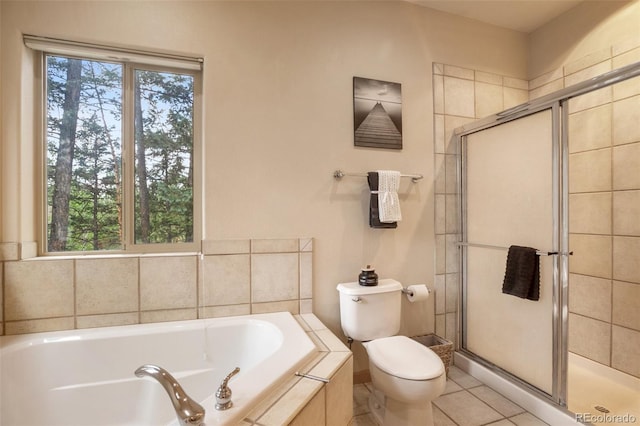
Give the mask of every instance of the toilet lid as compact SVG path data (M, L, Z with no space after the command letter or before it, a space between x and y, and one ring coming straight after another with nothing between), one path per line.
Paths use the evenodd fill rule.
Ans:
M401 378L411 380L428 380L436 378L442 375L445 371L443 363L439 356L434 352L423 345L405 336L392 336L373 340L367 343L366 347L369 358L379 368L388 374Z

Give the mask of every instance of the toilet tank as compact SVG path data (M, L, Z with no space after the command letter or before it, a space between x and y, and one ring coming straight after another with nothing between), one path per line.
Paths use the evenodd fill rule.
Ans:
M338 284L337 289L340 294L340 313L342 329L346 336L358 341L366 341L395 335L399 332L401 315L401 294L402 286L398 281L391 279L381 279L377 286L362 286L357 282L344 283Z

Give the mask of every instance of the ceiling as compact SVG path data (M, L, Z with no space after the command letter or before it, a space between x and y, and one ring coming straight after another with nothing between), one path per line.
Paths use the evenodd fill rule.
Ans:
M584 0L557 0L553 1L545 0L407 0L413 3L426 7L469 18L502 27L526 33L531 32L582 2Z

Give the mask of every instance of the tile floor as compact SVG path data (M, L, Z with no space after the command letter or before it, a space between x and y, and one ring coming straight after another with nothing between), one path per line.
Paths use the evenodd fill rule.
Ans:
M434 422L435 426L479 426L483 425L500 426L516 425L521 426L543 426L548 425L511 401L453 365L450 369L446 388L443 394L433 402ZM375 422L370 414L367 403L371 384L354 384L354 411L353 426L376 426Z

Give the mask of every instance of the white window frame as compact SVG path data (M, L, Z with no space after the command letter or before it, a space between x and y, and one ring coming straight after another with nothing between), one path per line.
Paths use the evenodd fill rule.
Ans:
M136 49L117 48L25 35L24 40L26 46L38 51L42 69L40 137L41 149L41 203L39 256L59 256L90 255L103 256L127 254L200 252L201 248L202 232L202 172L203 154L202 131L202 58L147 52ZM134 132L133 119L122 120L122 166L123 248L119 250L101 250L48 252L48 248L47 151L47 106L47 65L45 59L47 55L70 57L80 59L118 63L123 66L123 92L122 113L123 117L132 114L134 109L133 80L135 70L143 70L191 75L194 79L193 136L193 241L180 243L135 243L135 226L134 222L135 204L135 183Z

